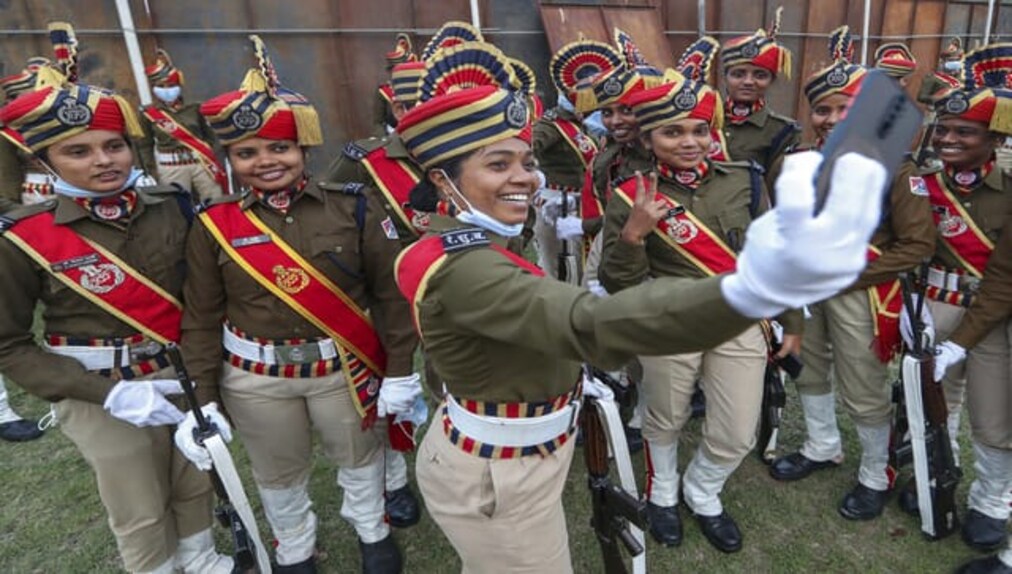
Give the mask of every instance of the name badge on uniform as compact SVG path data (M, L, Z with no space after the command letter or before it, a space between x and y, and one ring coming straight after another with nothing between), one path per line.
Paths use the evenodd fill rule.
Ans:
M61 273L73 269L89 265L94 265L100 261L100 257L98 253L94 253L76 257L51 264L51 271L54 273Z
M911 176L909 179L909 187L912 194L919 196L928 196L929 194L928 189L924 181L923 177Z
M260 234L258 235L242 237L231 240L232 247L237 248L262 244L271 242L272 240L269 234Z
M381 226L387 238L392 240L399 239L399 235L390 217L388 216L381 222Z

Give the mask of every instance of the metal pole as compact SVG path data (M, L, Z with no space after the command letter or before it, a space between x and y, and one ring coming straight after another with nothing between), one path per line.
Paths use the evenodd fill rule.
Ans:
M127 0L115 0L120 23L138 93L138 97L142 105L148 105L152 103L150 89L144 69L143 60L131 11Z
M697 3L698 27L698 33L700 37L706 35L706 0L698 0Z
M984 45L987 45L990 41L992 23L994 12L995 0L989 0L988 2L987 19L985 24L984 39Z
M870 22L871 0L864 0L864 7L862 33L861 50L861 63L864 67L868 65L868 51L870 28Z
M481 29L480 15L479 10L478 4L478 0L470 0L470 4L471 22L474 27L479 30Z

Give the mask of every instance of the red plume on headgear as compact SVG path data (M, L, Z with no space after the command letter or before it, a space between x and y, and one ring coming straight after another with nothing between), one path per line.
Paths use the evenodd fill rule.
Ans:
M484 38L479 30L470 24L462 21L451 21L445 23L435 34L426 45L423 50L421 56L421 60L428 60L439 50L448 47L467 42L484 42Z
M616 27L613 31L614 43L622 55L627 66L632 69L642 65L649 65L642 53L636 45L631 36L624 31Z
M685 77L697 82L709 84L711 65L720 47L719 41L709 36L703 36L688 46L679 59L676 69Z
M55 63L57 67L69 82L76 83L78 79L78 43L73 26L67 22L51 22L48 26L50 41L54 49Z

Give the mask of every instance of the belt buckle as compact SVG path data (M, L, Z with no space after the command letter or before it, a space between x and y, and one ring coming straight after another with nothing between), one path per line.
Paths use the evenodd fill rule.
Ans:
M128 351L131 363L137 363L142 361L149 360L161 353L164 349L163 345L153 340L148 340L146 342L128 347Z
M275 347L275 354L279 364L300 364L317 362L321 360L321 352L318 342L311 342L298 345L288 345Z

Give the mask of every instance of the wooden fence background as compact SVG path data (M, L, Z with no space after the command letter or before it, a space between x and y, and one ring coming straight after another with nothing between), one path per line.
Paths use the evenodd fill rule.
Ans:
M309 97L321 111L327 143L311 163L318 171L338 152L343 142L368 133L374 87L384 80L384 57L397 31L410 31L418 51L440 24L449 19L472 20L469 0L128 0L146 61L152 58L156 45L167 49L187 77L184 92L190 100L201 100L237 86L252 59L246 35L257 31L272 51L282 82ZM6 75L20 69L28 56L52 54L44 30L50 20L69 20L76 25L81 43L81 80L113 88L134 100L138 99L114 0L0 0L0 73ZM827 34L837 26L847 22L860 43L865 0L705 0L705 30L721 40L766 26L778 4L785 7L781 38L795 53L795 74L791 80L780 79L771 94L772 105L781 112L801 117L808 113L801 94L802 78L827 63ZM510 55L526 60L538 73L539 87L548 103L556 98L547 71L550 49L540 10L599 11L617 14L622 7L647 7L646 17L657 17L674 57L699 34L698 0L477 0L484 35ZM908 41L919 62L918 77L935 66L939 50L951 35L959 35L969 47L984 34L987 0L870 0L869 59L881 41ZM991 36L1012 40L1012 0L996 1ZM919 77L910 88L916 90Z

